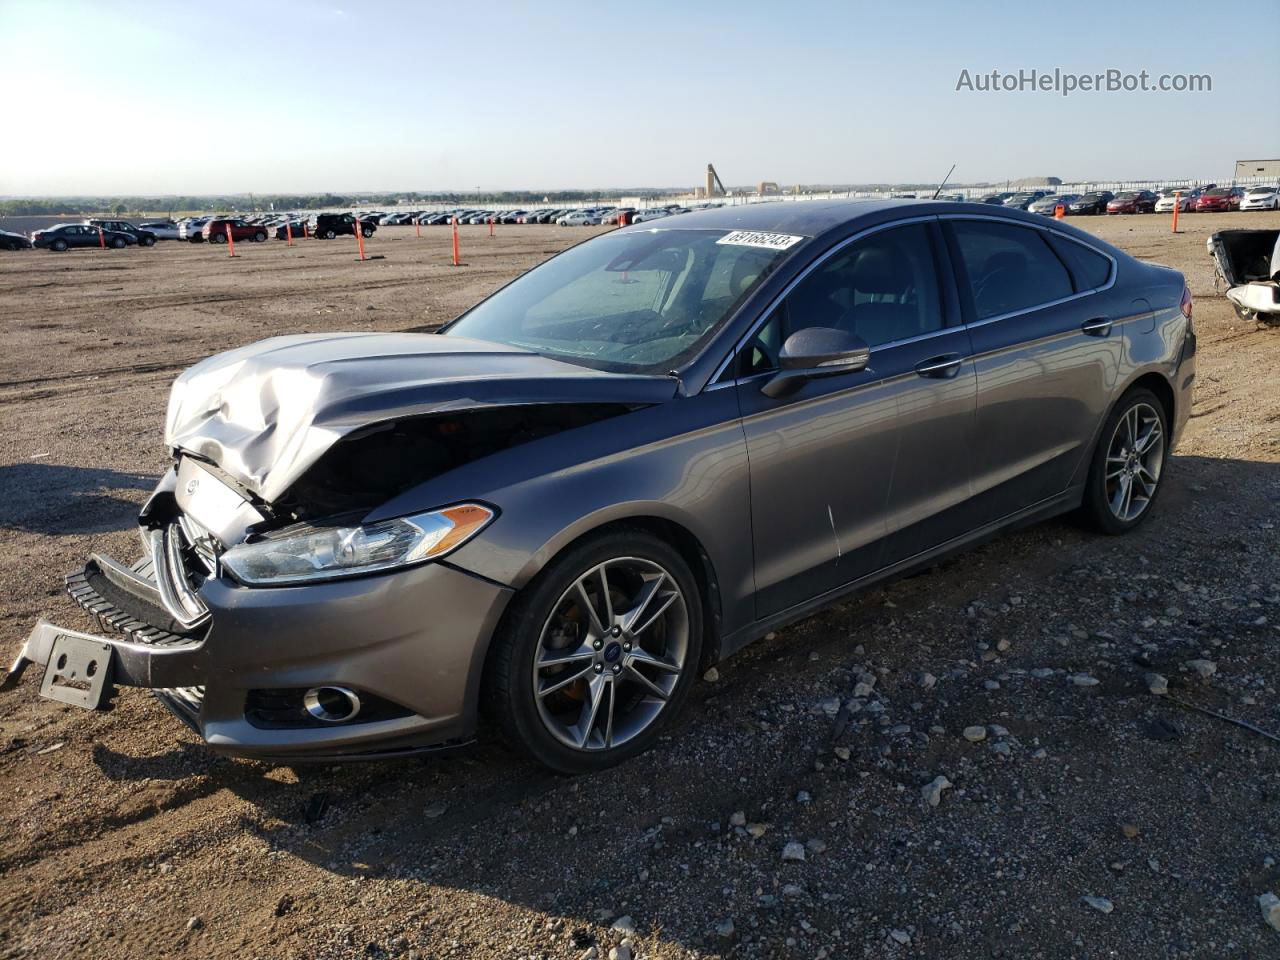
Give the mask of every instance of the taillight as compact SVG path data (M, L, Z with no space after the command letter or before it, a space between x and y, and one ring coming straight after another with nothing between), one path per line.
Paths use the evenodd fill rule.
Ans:
M1188 287L1184 286L1181 299L1180 306L1181 311L1186 318L1190 321L1192 316L1193 306L1193 301L1192 296Z

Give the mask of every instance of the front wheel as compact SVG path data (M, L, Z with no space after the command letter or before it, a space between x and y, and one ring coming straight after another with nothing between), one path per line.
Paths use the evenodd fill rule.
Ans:
M334 230L330 229L324 231L323 236L326 239L331 240L335 238L336 234Z
M111 240L109 244L113 249L121 249L125 247L127 242L123 238L117 237Z
M365 227L367 228L362 228L362 233L365 238L371 238L374 232L373 229Z
M222 233L215 233L210 236L210 242L217 243L226 243L227 241L226 235Z
M1149 390L1139 388L1124 394L1104 424L1089 472L1082 510L1087 520L1101 532L1111 535L1126 533L1136 527L1147 517L1160 489L1168 452L1168 415L1161 401Z
M141 245L149 247L154 246L156 241L154 237L143 237L141 240Z
M264 242L268 239L266 233L261 231L254 234L254 238L255 242Z
M585 539L551 562L516 599L497 634L486 673L486 708L495 716L510 747L561 773L582 773L609 767L648 749L683 706L698 671L702 645L702 611L697 584L685 560L668 544L641 530L622 530Z

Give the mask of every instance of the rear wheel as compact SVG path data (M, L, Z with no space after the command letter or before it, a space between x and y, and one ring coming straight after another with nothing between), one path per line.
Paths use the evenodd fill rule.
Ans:
M604 769L648 749L681 708L694 681L701 654L702 628L701 605L696 581L682 557L666 543L640 530L623 530L586 539L551 562L513 603L495 640L486 675L486 706L499 723L508 745L563 774Z
M213 233L210 237L210 241L214 243L226 243L227 239L226 235L222 233Z
M1117 403L1102 430L1090 469L1082 510L1091 524L1104 533L1114 535L1128 532L1145 520L1159 492L1168 452L1168 415L1161 401L1149 390L1139 388L1129 392Z

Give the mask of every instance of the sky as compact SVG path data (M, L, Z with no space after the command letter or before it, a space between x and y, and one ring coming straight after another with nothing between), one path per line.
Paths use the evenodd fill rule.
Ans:
M1280 59L1248 48L1248 20L1270 32L1280 18L1280 0L1264 0L1250 14L1220 22L1202 2L918 3L721 0L626 2L440 0L160 0L0 0L5 92L0 100L0 195L143 194L472 190L693 186L712 161L727 185L936 181L955 163L954 182L989 182L1048 174L1068 180L1231 176L1235 159L1280 157ZM963 76L1040 71L1211 75L1212 92L987 92L955 89Z

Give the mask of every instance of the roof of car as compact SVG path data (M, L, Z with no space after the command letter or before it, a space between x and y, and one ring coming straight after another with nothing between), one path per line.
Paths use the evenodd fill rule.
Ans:
M1002 208L986 204L910 199L841 199L835 200L774 201L691 211L662 219L661 226L641 227L636 229L705 229L750 230L795 234L813 237L849 222L894 211L920 216L942 213L953 214L966 211L987 216Z

